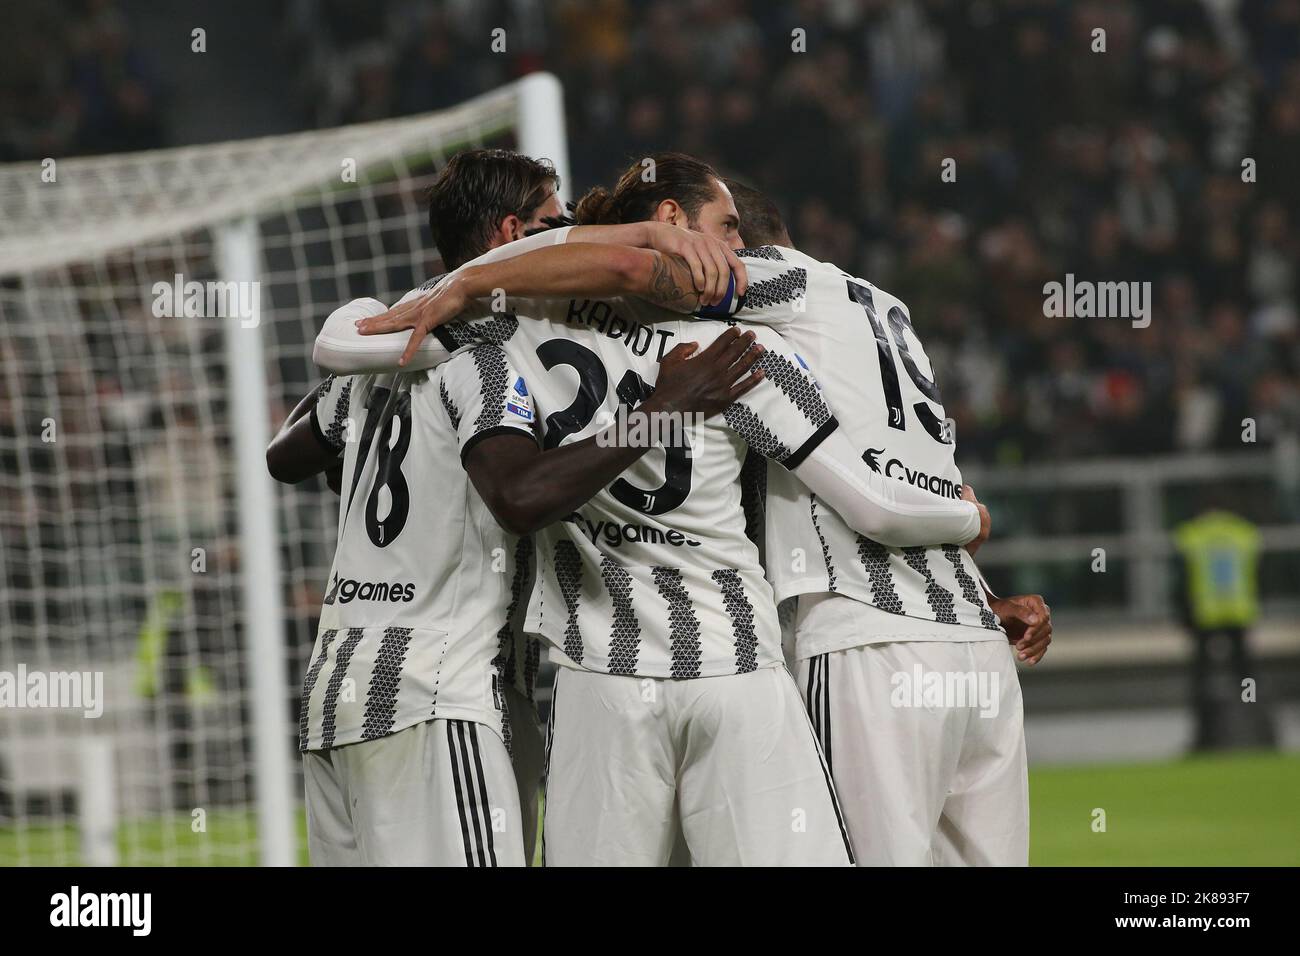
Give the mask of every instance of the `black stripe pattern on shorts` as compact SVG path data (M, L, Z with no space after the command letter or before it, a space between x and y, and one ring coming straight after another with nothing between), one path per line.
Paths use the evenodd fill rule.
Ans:
M448 748L463 844L467 866L497 866L492 828L491 809L479 746L476 723L462 720L447 720Z
M849 864L856 864L855 858L845 822L833 781L830 758L829 654L822 654L809 660L807 699L808 720L813 733L817 752ZM824 742L820 726L824 731Z

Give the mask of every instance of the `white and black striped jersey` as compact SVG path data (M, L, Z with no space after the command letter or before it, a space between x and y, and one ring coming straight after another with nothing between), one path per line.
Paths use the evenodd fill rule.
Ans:
M841 435L810 371L773 330L757 327L767 379L724 414L688 434L689 447L656 448L566 519L537 534L539 574L525 627L549 639L559 661L609 673L683 678L740 673L780 662L781 652L773 598L752 543L746 537L737 478L747 447L788 468L801 467L801 474L865 521L884 519L910 542L931 540L937 526L965 542L979 530L974 506L890 483L872 474ZM703 347L722 331L717 325L695 323L636 299L538 301L512 298L509 311L478 310L475 317L437 330L443 355L478 340L498 343L530 382L547 448L591 436L613 420L619 407L634 407L652 391L662 356L680 341L698 341ZM360 360L370 367L392 367L407 336L357 336L350 320L330 318L329 342L317 341L317 357L344 364ZM356 354L350 354L349 337L358 341Z
M611 674L688 678L744 673L782 661L773 599L753 545L745 538L737 478L748 443L777 462L796 463L835 426L811 376L795 362L778 335L763 329L759 336L768 351L762 362L770 379L731 409L688 432L689 447L655 448L574 513L535 534L539 572L526 623L527 630L543 635L558 652L556 660ZM495 315L439 329L449 349L483 337L499 343L528 380L534 395L545 448L589 438L613 421L620 408L633 408L652 393L661 357L680 341L698 341L702 348L723 330L677 318L652 324L639 314L650 305L629 300L511 301L520 314Z
M355 375L325 380L311 415L317 438L345 456L337 542L318 634L303 685L299 747L312 751L377 738L433 718L481 721L503 734L503 681L513 681L531 699L541 645L526 638L520 625L532 585L532 543L503 532L471 485L460 461L476 442L503 431L534 436L535 419L526 383L498 347L484 345L463 351L437 369L393 375Z
M537 536L539 573L526 626L548 638L559 660L602 671L658 677L694 677L744 672L782 660L774 604L753 544L747 539L736 479L747 447L798 473L857 528L899 546L942 540L968 542L979 530L975 506L887 480L872 472L841 433L809 369L771 329L757 327L767 378L741 401L688 436L689 447L655 448L576 512ZM722 331L717 325L695 323L637 299L582 299L534 300L511 297L499 313L474 305L468 317L425 339L412 362L430 367L461 347L484 341L500 345L528 380L548 448L601 432L620 407L635 407L654 387L661 357L681 340L706 345ZM355 330L354 302L330 316L315 343L314 358L322 367L351 372L393 369L409 334L362 336ZM565 241L569 230L563 229L500 246L468 267ZM403 297L404 302L431 289L433 280Z
M933 371L903 302L879 288L790 248L768 246L740 251L750 281L744 298L723 308L724 314L774 327L816 371L830 403L838 411L842 429L872 471L893 482L903 483L958 499L963 480L954 458L955 447ZM767 571L779 602L800 594L834 591L879 608L878 628L869 634L828 636L803 642L796 653L801 658L862 643L904 639L1005 640L998 619L987 603L973 558L959 545L936 540L930 547L888 547L858 534L796 477L784 469L766 469L764 532Z

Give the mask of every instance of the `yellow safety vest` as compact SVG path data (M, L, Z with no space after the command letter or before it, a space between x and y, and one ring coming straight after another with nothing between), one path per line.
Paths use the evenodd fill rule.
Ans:
M1176 545L1185 562L1192 619L1196 627L1205 629L1248 626L1258 615L1257 567L1260 544L1260 533L1252 523L1236 515L1222 511L1210 511L1180 525L1174 531Z

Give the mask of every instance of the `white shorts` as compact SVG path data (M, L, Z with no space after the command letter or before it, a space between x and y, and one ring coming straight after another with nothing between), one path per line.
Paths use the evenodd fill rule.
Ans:
M797 677L837 788L859 865L1028 865L1028 788L1022 700L1011 648L1006 642L911 641L860 645L799 661ZM800 629L843 625L849 599L822 602L799 621Z
M421 723L378 739L303 754L309 852L312 866L524 866L524 848L516 779L503 740L488 727L469 721L437 719Z
M503 723L518 790L525 858L528 865L532 865L536 846L538 822L538 807L544 758L544 734L533 704L512 685L507 683L504 688L508 715Z
M692 865L848 865L853 860L830 778L790 673L782 665L740 675L678 680L617 676L564 667L557 674L547 746L543 848L545 864L567 866L668 865L679 826Z

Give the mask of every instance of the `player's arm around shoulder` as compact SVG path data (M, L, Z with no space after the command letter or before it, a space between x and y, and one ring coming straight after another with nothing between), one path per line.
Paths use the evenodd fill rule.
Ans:
M399 330L387 334L363 335L359 327L359 322L388 313L388 308L377 299L365 297L352 300L335 310L327 318L313 345L313 362L324 371L342 375L397 371L412 337L408 331ZM437 337L430 337L419 342L402 370L409 371L435 367L448 359L453 350ZM394 308L410 307L411 303L434 291L436 286L432 289L417 289L407 293Z
M685 313L699 306L701 296L689 286L689 271L681 260L655 251L612 245L569 243L542 248L520 256L483 264L463 266L444 278L431 291L380 314L366 316L355 324L361 338L386 338L410 331L395 363L405 368L420 352L432 332L437 337L440 328L474 309L510 311L522 300L532 300L534 305L522 310L526 317L540 317L546 310L537 304L564 301L575 298L604 299L626 296L642 296Z
M646 223L632 228L649 231L650 240L645 248L605 241L612 236L607 230L625 227L574 227L567 241L547 244L518 255L500 257L490 254L459 267L427 294L382 313L366 316L357 325L362 336L381 336L410 330L411 334L397 364L405 365L416 355L426 336L458 316L477 301L492 300L638 297L675 312L690 313L705 305L715 305L744 287L744 267L721 241L671 225ZM585 228L587 236L602 241L576 241ZM500 248L519 246L538 237L531 237Z
M436 327L474 300L503 295L507 298L609 298L634 295L676 312L688 313L725 294L725 287L697 288L688 260L678 253L610 244L569 242L505 260L478 265L467 265L448 277L443 302L424 301L417 327ZM385 327L379 319L366 327Z
M708 235L663 222L647 221L614 225L584 225L572 227L566 238L568 242L634 247L639 250L659 253L665 259L656 276L654 258L643 254L626 256L625 260L639 284L640 291L629 290L627 294L636 295L655 301L652 296L664 294L655 287L670 282L679 289L689 289L698 294L698 301L692 304L690 300L674 294L665 302L655 302L675 311L691 312L701 307L721 308L726 300L745 293L749 281L745 264L725 242Z

